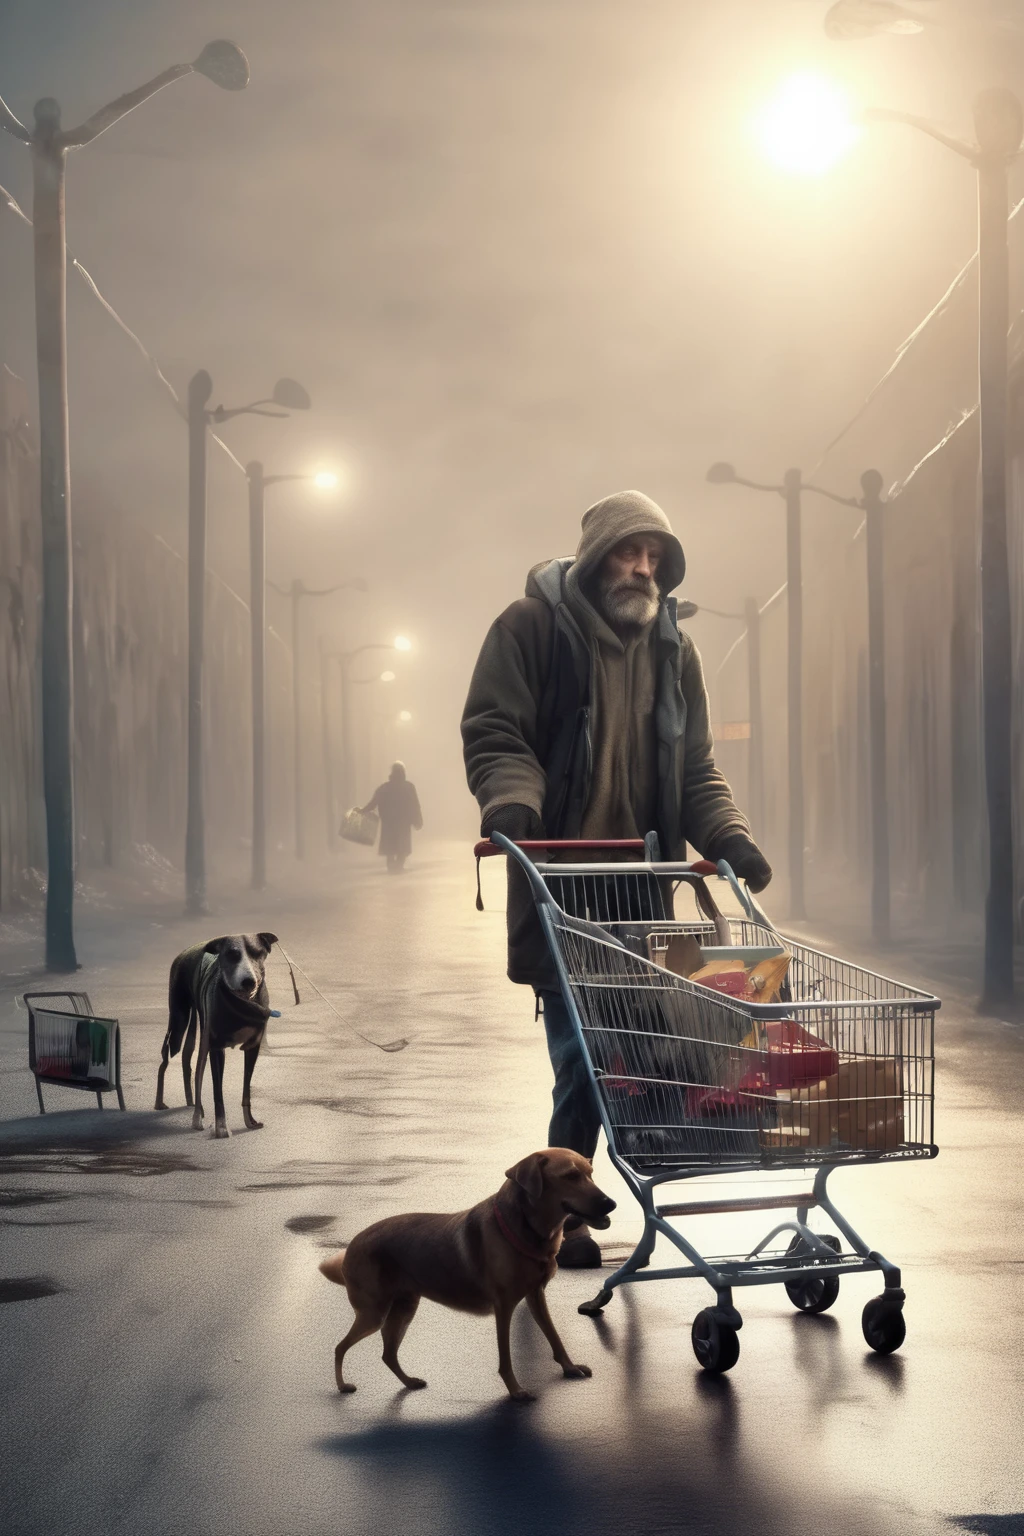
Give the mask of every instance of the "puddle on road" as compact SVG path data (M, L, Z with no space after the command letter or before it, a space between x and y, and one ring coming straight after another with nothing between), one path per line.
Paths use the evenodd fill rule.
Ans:
M311 1188L389 1187L415 1180L428 1167L450 1168L458 1165L459 1159L419 1158L393 1158L388 1161L386 1174L374 1163L291 1160L272 1170L283 1177L236 1186L242 1192L270 1192Z
M385 1120L411 1119L417 1111L412 1110L405 1112L383 1105L380 1101L358 1096L340 1097L319 1097L311 1096L282 1101L293 1107L319 1107L334 1113L350 1114L358 1117Z
M299 1234L304 1234L322 1231L334 1224L336 1217L329 1215L301 1215L290 1218L285 1221L286 1229Z
M0 1304L37 1299L61 1293L66 1289L61 1284L45 1276L14 1279L0 1279Z
M0 1188L0 1208L24 1207L42 1205L63 1202L71 1198L69 1194L57 1191L5 1190Z
M56 1174L77 1173L100 1175L125 1175L131 1177L152 1177L187 1171L209 1171L186 1154L144 1151L129 1143L103 1141L43 1144L27 1149L7 1151L0 1147L0 1168L7 1174L40 1173Z

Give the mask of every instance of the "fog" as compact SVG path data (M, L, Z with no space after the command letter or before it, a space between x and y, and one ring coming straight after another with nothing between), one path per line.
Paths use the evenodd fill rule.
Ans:
M473 837L477 817L462 774L458 721L473 660L489 621L521 592L530 565L574 550L582 510L609 491L637 486L665 507L688 553L683 597L723 610L769 599L785 579L782 506L705 484L707 465L726 458L751 477L776 481L790 464L810 471L975 247L975 177L942 147L898 127L875 128L846 160L821 178L789 178L760 158L748 125L759 103L795 68L827 69L859 100L925 114L966 135L978 84L1019 80L1020 51L958 27L839 46L822 35L823 3L758 0L480 0L463 5L421 0L163 3L152 0L8 0L0 15L0 92L24 122L42 94L59 98L66 126L219 35L245 48L253 76L244 94L219 93L198 76L173 85L69 161L67 242L182 396L195 369L211 371L214 403L245 404L289 374L308 388L314 409L284 422L244 416L219 430L234 454L281 474L331 466L342 480L335 497L290 484L268 492L268 577L322 588L361 576L369 589L304 604L306 821L323 844L318 642L342 650L409 635L409 656L369 655L363 677L393 665L397 681L358 689L357 797L363 801L399 755L418 786L429 831ZM168 396L143 358L73 272L69 273L70 413L75 531L120 517L185 553L187 436ZM869 463L897 481L972 400L967 349L939 356L928 420L904 433L920 394L913 384L889 397L877 436L865 431L818 471L847 496ZM0 210L0 360L25 383L30 429L35 432L31 233L6 209ZM245 476L211 446L209 565L223 584L248 597ZM284 652L270 706L276 843L288 842L288 709ZM701 614L691 622L713 688L713 718L742 718L745 701L714 697L719 667L740 629ZM0 135L0 183L31 212L29 153ZM812 534L804 577L812 587L835 562L834 546ZM267 615L284 645L290 617L285 599L270 591ZM239 719L247 718L248 657L238 652ZM183 748L165 761L168 776L184 772ZM786 763L770 758L767 771L778 789ZM808 524L832 514L807 506Z

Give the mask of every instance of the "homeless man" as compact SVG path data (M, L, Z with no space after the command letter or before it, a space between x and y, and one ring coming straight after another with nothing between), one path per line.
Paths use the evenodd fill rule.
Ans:
M476 665L461 725L468 782L481 807L482 835L500 832L512 839L635 839L655 830L664 859L681 860L689 842L707 859L726 859L755 892L764 889L772 874L714 761L708 702L699 654L689 637L678 629L673 591L683 581L686 560L665 513L645 495L631 490L607 497L585 512L577 557L547 561L530 570L524 597L511 604L490 627ZM524 873L508 860L508 977L533 987L542 1004L548 1048L555 1078L548 1143L594 1157L601 1122ZM558 1259L562 1267L597 1267L601 1252L585 1226L569 1229Z

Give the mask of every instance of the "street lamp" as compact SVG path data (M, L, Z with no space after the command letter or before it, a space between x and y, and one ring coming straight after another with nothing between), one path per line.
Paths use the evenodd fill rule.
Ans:
M820 175L831 168L850 148L862 131L854 120L848 99L840 87L826 76L804 71L785 80L776 95L762 110L755 121L755 130L762 151L769 160L785 171L801 175Z
M1009 261L1007 229L1009 205L1008 166L1019 156L1024 132L1024 112L1015 94L998 86L979 93L972 106L976 144L955 139L921 117L888 109L871 109L861 114L863 121L901 122L920 130L972 164L978 174L979 418L981 493L980 585L981 595L983 733L988 830L989 883L986 907L982 1009L996 1009L1014 998L1014 854L1012 812L1012 723L1014 710L1011 611L1008 547L1006 458L1008 402Z
M195 916L206 912L205 824L203 770L203 678L205 662L205 604L207 521L207 439L210 422L220 424L242 415L257 415L285 419L291 410L310 408L310 399L304 388L291 378L278 379L271 396L239 407L207 407L214 386L210 374L201 369L189 381L187 404L189 450L188 595L188 651L187 804L185 861L186 912ZM266 409L273 405L285 409Z
M406 652L412 651L413 644L409 637L399 634L390 642L369 643L344 652L337 652L324 660L334 659L339 662L341 686L342 774L341 792L343 804L343 815L350 807L353 794L354 773L352 747L351 702L352 680L349 669L355 658L366 653L379 650ZM385 674L380 674L380 680L387 680Z
M979 334L979 424L981 484L981 547L980 551L984 757L989 836L989 884L986 911L982 1008L993 1010L1014 998L1014 856L1012 806L1012 726L1014 707L1012 633L1007 521L1008 331L1009 327L1008 172L1010 163L1019 156L1024 135L1024 113L1017 97L1005 88L991 88L980 93L972 104L976 145L960 142L919 117L883 109L864 113L867 120L904 122L938 140L973 165L978 177Z
M748 668L748 795L750 820L755 836L763 836L764 820L764 780L763 715L761 676L760 611L756 598L747 597L743 612L722 611L693 603L686 604L687 614L682 612L684 605L680 605L680 617L689 617L701 613L744 623L747 642Z
M337 485L337 476L327 471L299 474L266 475L261 461L250 461L246 467L249 495L250 533L250 594L251 634L253 790L252 817L252 861L251 884L253 889L262 889L266 882L266 746L265 731L266 709L265 659L266 631L265 609L266 565L265 492L267 486L292 481L304 481L326 491ZM295 620L293 615L293 687L298 669ZM297 854L300 858L301 836L299 830L301 810L297 809L296 832ZM279 381L274 395L279 397L283 381ZM296 740L298 736L298 720L296 703Z
M234 43L220 40L207 45L193 63L174 65L145 84L106 105L75 129L61 131L59 102L45 97L35 104L33 130L26 128L0 98L0 127L30 148L33 173L34 266L40 446L40 508L42 531L42 717L43 779L47 832L46 965L53 972L77 970L73 922L74 867L72 599L73 595L67 380L65 202L67 151L85 146L162 88L194 71L204 75L221 88L240 91L249 81L246 57Z
M291 598L292 659L293 667L293 742L295 853L298 860L305 858L305 835L302 790L303 769L301 715L300 605L303 598L327 597L347 588L365 592L367 588L365 581L357 577L325 589L310 589L301 579L295 578L288 588L270 583L276 590Z
M844 497L822 487L804 482L799 469L788 470L782 486L769 486L739 478L730 464L713 464L706 477L714 483L735 483L783 495L787 505L788 711L789 803L789 848L791 896L796 914L794 888L799 892L799 915L804 915L804 806L803 781L802 680L801 493L808 490L838 504L865 512L867 563L871 814L872 822L872 931L876 942L887 943L890 935L890 863L889 859L885 682L883 476L874 468L861 475L862 498ZM760 697L759 619L755 602L747 600L748 632L752 617L757 640L757 692Z

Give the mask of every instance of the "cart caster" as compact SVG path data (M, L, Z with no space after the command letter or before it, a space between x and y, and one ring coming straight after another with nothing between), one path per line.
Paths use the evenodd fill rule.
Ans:
M610 1289L602 1289L592 1300L582 1303L578 1307L578 1313L587 1316L596 1317L612 1298L614 1292Z
M821 1276L807 1275L785 1283L786 1292L794 1306L802 1312L813 1315L822 1313L829 1309L838 1298L840 1286L839 1277L834 1275ZM838 1238L831 1234L820 1234L821 1240L837 1254L841 1251L841 1244ZM797 1233L791 1242L787 1251L791 1254L801 1249L803 1241Z
M740 1347L737 1329L718 1323L710 1307L697 1314L691 1329L691 1340L696 1358L704 1370L716 1375L730 1370L739 1359Z
M871 1349L881 1355L888 1355L900 1348L906 1338L906 1325L902 1309L902 1291L897 1301L885 1294L872 1299L865 1305L862 1316L862 1329L865 1340Z

